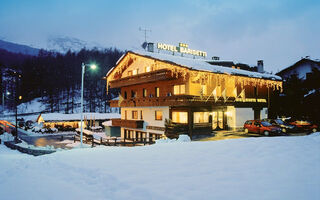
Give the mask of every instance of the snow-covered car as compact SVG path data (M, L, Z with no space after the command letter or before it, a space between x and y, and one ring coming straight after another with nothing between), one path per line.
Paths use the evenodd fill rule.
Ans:
M292 125L289 124L280 119L263 119L263 121L267 121L268 122L274 126L279 127L283 133L289 133L296 132L297 130L296 126Z
M262 134L266 136L277 135L283 135L283 134L280 128L273 125L266 121L254 120L247 120L244 125L244 131L247 133L251 132L254 133Z

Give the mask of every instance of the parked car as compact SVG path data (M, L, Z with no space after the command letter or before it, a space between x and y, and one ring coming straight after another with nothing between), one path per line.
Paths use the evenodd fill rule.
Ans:
M311 122L303 120L296 120L291 122L290 123L290 124L296 126L298 131L309 132L316 132L318 128L318 126L314 124L311 123Z
M280 119L263 119L263 121L267 121L268 122L274 126L279 127L283 133L288 133L297 132L297 127L293 125L291 125L288 123L287 123Z
M262 134L266 136L275 135L283 135L283 134L280 128L273 125L266 121L254 120L249 120L245 122L244 126L244 130L246 133L250 132L255 133Z

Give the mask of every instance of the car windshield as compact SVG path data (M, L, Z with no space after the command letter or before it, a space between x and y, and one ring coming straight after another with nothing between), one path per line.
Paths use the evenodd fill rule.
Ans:
M269 122L263 121L261 121L261 124L264 126L272 126Z
M279 119L277 119L274 121L278 124L282 124L281 125L285 123L281 120Z

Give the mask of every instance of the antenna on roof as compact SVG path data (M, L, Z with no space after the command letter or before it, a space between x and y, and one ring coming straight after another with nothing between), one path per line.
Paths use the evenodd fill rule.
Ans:
M147 28L143 29L140 27L139 26L139 31L143 31L144 32L145 42L147 42L147 32L151 32L151 30L149 29L145 29Z

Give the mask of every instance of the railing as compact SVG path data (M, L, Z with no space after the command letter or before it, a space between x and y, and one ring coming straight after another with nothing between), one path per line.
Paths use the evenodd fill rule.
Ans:
M96 145L115 146L135 146L150 145L155 143L155 137L144 138L140 138L124 139L118 137L104 138L100 137L100 139L96 139L91 135L87 134L83 134L83 142L87 144L91 144L92 148L93 147ZM74 136L74 142L79 141L80 141L80 135L78 134Z
M163 80L167 80L174 79L170 70L166 69L161 69L159 70L158 70L141 74L130 76L123 78L118 79L116 80L110 81L109 86L110 84L110 88L118 88L131 85L141 84L145 83L158 81Z
M117 126L131 128L143 128L143 125L144 121L142 120L133 120L117 119L112 119L112 126Z
M147 106L169 106L173 105L182 106L190 106L195 104L198 105L211 105L214 103L219 104L226 103L230 103L235 101L235 97L229 97L229 98L225 100L222 98L214 99L213 97L207 98L209 97L203 97L191 95L172 95L174 96L156 97L147 97L133 98L122 100L119 106L119 102L118 100L114 100L110 101L110 106L113 107L126 107Z

